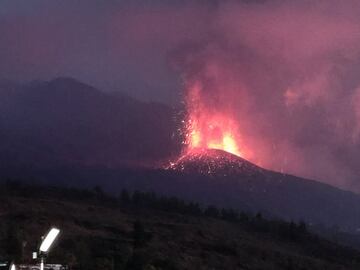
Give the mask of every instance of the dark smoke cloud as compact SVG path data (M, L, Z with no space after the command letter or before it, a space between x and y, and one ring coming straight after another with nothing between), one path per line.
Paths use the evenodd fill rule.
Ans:
M268 168L317 179L346 188L359 191L360 187L358 165L360 161L360 27L360 4L357 0L297 1L153 1L38 1L27 1L5 1L0 16L0 76L20 80L45 79L61 75L71 75L104 88L121 88L141 97L171 101L177 100L188 82L197 80L206 86L204 96L211 105L221 109L231 110L238 120L243 141L251 150L250 159Z

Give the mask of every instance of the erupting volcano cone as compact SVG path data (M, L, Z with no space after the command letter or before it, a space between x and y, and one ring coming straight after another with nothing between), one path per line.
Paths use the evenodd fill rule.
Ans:
M260 173L264 170L263 169L240 157L230 153L222 150L212 149L201 149L194 149L188 152L184 155L180 157L177 161L171 163L167 169L170 169L186 173L190 173L205 174L217 176L225 176L242 174L243 175L252 175Z

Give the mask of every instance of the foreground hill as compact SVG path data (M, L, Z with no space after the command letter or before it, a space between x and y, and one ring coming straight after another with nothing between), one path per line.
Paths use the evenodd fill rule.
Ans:
M74 269L244 269L252 270L259 269L300 269L358 269L360 265L360 253L320 238L307 232L305 225L267 220L258 215L254 216L243 213L239 215L231 210L218 210L212 207L202 210L197 204L184 202L174 198L157 197L156 194L135 192L132 196L123 191L119 199L109 197L98 188L93 191L84 190L21 186L12 183L1 187L0 204L1 221L0 226L0 255L15 258L20 262L31 262L30 256L37 246L39 237L54 224L62 230L62 236L48 258L49 262L69 264Z

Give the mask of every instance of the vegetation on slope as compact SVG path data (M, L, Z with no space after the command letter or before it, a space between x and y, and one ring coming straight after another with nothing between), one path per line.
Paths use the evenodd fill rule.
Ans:
M132 192L122 191L117 198L109 196L98 187L88 190L24 185L14 182L9 182L1 186L0 199L0 255L12 258L21 263L32 263L31 252L37 249L41 237L53 224L62 229L61 237L49 256L48 262L68 264L72 269L247 269L303 269L360 269L360 253L352 249L330 242L308 232L305 223L286 222L278 220L268 220L262 217L260 213L254 215L229 209L218 209L212 206L204 207L196 203L182 201L176 198L160 197L154 193Z

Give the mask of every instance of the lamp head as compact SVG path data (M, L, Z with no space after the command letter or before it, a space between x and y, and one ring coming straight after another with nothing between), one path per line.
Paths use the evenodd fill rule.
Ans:
M60 230L56 228L51 228L51 229L46 236L41 244L40 248L40 252L47 253L60 232Z

